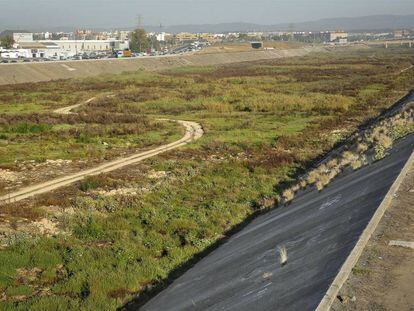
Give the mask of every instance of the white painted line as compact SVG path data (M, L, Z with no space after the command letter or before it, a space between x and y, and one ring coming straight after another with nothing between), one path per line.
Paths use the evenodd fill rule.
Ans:
M397 246L407 248L414 249L414 242L402 241L395 241L393 240L389 242L389 246Z

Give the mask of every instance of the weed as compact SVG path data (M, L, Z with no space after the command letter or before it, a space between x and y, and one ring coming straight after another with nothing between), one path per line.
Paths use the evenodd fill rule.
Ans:
M287 264L288 258L287 251L286 247L282 245L283 246L278 247L279 253L279 261L281 266L285 266Z

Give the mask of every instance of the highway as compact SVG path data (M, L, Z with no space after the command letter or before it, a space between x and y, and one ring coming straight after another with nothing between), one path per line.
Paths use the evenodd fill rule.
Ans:
M414 147L414 133L396 143L390 155L384 159L355 171L349 169L338 177L322 192L310 189L298 195L290 206L279 208L257 218L223 244L200 261L177 279L167 288L140 308L145 311L158 310L282 310L315 310L364 229L413 151ZM288 262L284 267L280 267L277 246L286 245L288 256ZM124 307L130 310L138 309L138 305L133 302Z

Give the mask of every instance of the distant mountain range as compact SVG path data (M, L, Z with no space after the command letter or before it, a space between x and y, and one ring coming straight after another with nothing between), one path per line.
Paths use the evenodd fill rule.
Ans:
M330 18L314 21L295 23L289 23L270 25L264 25L248 23L229 23L215 24L193 25L180 25L165 27L164 31L173 33L184 32L209 32L218 33L222 32L253 31L312 31L335 30L355 31L362 30L384 30L405 28L414 29L414 15L378 15L370 16L345 18ZM159 31L160 27L146 27L150 31Z
M331 30L362 31L386 30L406 28L410 29L414 29L414 15L376 15L372 16L334 18L329 18L313 21L294 23L288 23L269 25L264 25L249 23L232 23L210 24L204 24L198 25L194 24L165 26L161 28L158 26L147 26L143 27L148 31L155 32L165 31L170 33L189 32L199 33L204 32L218 33L233 32L264 31L316 31ZM49 31L54 32L63 31L68 32L80 28L91 28L82 26L44 27L32 29L26 25L24 28L33 31ZM112 29L120 29L129 30L134 27L114 27ZM93 28L97 31L111 30L109 29ZM3 24L3 29L15 28L11 26L6 28Z

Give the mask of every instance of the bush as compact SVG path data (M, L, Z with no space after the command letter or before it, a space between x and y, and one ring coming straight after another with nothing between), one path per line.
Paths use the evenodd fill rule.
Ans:
M74 235L78 238L82 239L91 240L99 240L104 239L106 235L105 230L101 222L97 221L95 217L91 215L85 216L78 216L76 220L76 224L73 230Z
M83 192L87 192L94 189L101 187L102 182L102 178L99 176L88 176L83 180L81 181L79 185L79 189Z

